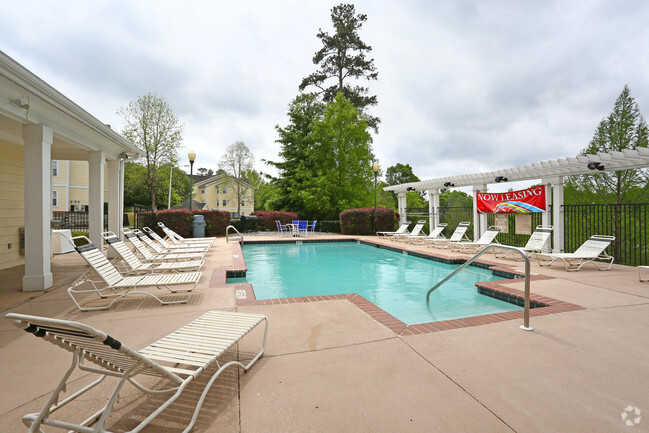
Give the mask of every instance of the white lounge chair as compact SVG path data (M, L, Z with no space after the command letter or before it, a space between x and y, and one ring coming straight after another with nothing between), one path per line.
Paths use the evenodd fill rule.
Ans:
M469 239L466 235L467 230L470 225L470 222L460 222L453 233L450 238L446 239L445 238L433 239L425 239L425 243L426 243L428 247L439 248L445 249L450 247L451 243L465 241L469 241Z
M378 236L382 235L387 237L399 234L403 234L408 233L408 227L410 223L404 223L395 231L382 231L376 232L377 237Z
M158 226L164 231L166 236L172 243L180 245L184 244L190 246L193 244L208 245L206 244L212 245L216 237L192 238L185 238L180 235L174 231L167 227L161 222L157 222Z
M495 226L491 226L485 231L477 241L473 242L452 242L450 248L455 251L465 251L471 253L477 252L487 246L496 243L495 239L498 234L501 230L501 227Z
M169 253L152 253L140 239L147 236L143 233L138 231L136 232L127 228L123 228L122 232L133 246L142 259L146 262L151 262L158 263L164 261L171 261L198 260L202 259L205 254L204 252L196 253L183 253L179 252Z
M649 277L642 278L642 272L640 271L646 272L644 273L649 272L649 266L641 265L636 267L637 270L638 278L640 282L645 282L649 281Z
M152 297L164 305L170 304L185 303L189 300L190 295L179 300L165 301L154 294L140 289L147 287L163 288L172 293L193 291L201 276L202 272L196 272L169 274L153 274L133 276L123 276L94 244L86 236L77 236L70 239L73 244L75 239L83 239L88 243L81 246L75 246L76 251L83 257L93 270L82 275L68 288L68 293L75 304L81 311L102 310L107 309L120 299L129 295L140 294ZM93 293L100 298L110 300L108 304L96 307L82 307L74 295ZM101 281L89 279L94 272L100 277ZM182 289L170 288L178 285L186 286Z
M143 227L142 229L151 239L162 247L165 251L170 252L178 251L189 252L194 252L205 251L209 250L211 244L209 245L202 244L198 245L185 245L175 244L169 243L148 227Z
M201 248L180 248L168 249L164 248L159 244L157 243L143 232L138 229L132 229L133 233L148 247L156 254L165 254L184 253L199 254L201 259L202 259L208 250Z
M613 264L614 258L606 253L605 250L612 242L616 238L614 236L600 235L593 235L586 241L573 253L541 253L536 255L539 265L544 266L549 266L558 259L563 261L567 271L578 271L583 266L588 263L594 264L598 270L609 270ZM607 268L601 268L596 260L608 262Z
M260 315L218 311L207 312L193 321L141 350L137 351L107 334L84 324L70 321L11 313L4 316L16 326L72 354L72 363L54 389L40 412L24 415L23 422L30 428L28 432L41 432L44 426L51 426L65 431L90 432L106 432L106 424L112 414L114 404L118 401L120 392L128 380L136 389L150 396L151 405L137 401L138 408L154 408L131 432L140 431L181 395L188 385L213 365L220 366L208 379L202 381L205 385L193 411L193 415L184 433L192 429L207 394L218 376L229 366L236 365L247 371L264 354L268 325L267 317ZM266 322L260 351L245 365L238 360L219 364L219 358L262 322ZM67 411L70 416L79 418L65 420L52 418L56 411L69 403L84 400L84 394L108 378L116 381L114 389L104 388L106 401L105 406L93 414L79 414L83 407L89 407L85 402L79 403L76 409ZM84 375L98 375L97 379L80 390L66 395L66 385L77 368ZM154 390L148 387L141 381L148 376L158 377L164 380ZM47 356L37 361L45 369L52 369ZM57 418L63 416L56 412Z
M175 272L198 271L204 263L204 260L183 261L169 262L161 262L157 263L153 262L148 263L144 263L112 232L108 231L101 234L106 242L118 255L124 265L119 271L131 274L137 274L157 272L159 273L170 272Z
M404 241L412 237L420 236L419 235L419 234L423 228L426 222L426 220L419 220L413 229L411 233L396 234L390 237L391 240L400 241Z
M407 239L407 243L420 244L424 244L427 240L440 239L446 239L442 234L443 230L446 228L447 224L445 223L440 223L427 235L413 236Z
M554 227L550 225L539 225L532 234L525 245L522 249L529 254L536 254L549 250L549 241ZM510 250L503 252L502 250L495 250L495 256L499 258L504 258L514 251Z

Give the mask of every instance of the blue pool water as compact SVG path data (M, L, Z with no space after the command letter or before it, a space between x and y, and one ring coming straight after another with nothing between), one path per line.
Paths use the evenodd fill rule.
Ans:
M227 283L251 282L257 300L290 297L317 296L353 293L360 295L408 325L519 310L518 306L477 293L475 283L479 281L502 280L484 269L469 266L431 294L431 312L427 309L425 299L427 291L457 267L388 250L353 242L340 243L266 244L243 245L242 249L248 270L246 278L228 278Z

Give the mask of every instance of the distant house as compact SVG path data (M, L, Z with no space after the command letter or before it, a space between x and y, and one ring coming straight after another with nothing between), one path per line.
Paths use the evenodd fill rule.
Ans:
M207 204L208 208L215 210L220 210L229 212L233 218L237 218L242 215L248 215L254 211L254 189L250 183L243 179L235 179L230 176L223 174L219 174L194 183L193 190L193 196L196 200ZM238 213L238 201L240 201L240 216ZM240 194L238 194L238 188L240 188Z
M119 234L123 219L123 184L124 160L139 157L144 152L1 51L0 53L0 269L24 265L23 291L45 290L54 284L51 269L51 223L54 209L69 209L70 202L78 200L81 205L82 198L74 198L75 182L60 182L62 176L73 175L72 166L85 167L84 193L87 198L89 237L96 245L103 245L104 216L104 202L108 201L108 229ZM70 160L70 170L64 162Z
M87 211L89 203L89 167L87 161L63 160L55 160L52 160L52 211ZM107 198L108 188L108 173L105 173L104 180L104 201L108 202Z

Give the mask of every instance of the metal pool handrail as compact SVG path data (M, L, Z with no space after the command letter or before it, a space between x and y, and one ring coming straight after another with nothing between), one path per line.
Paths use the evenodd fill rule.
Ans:
M427 308L429 305L430 297L431 293L463 269L469 265L486 252L492 249L502 249L511 250L519 253L523 257L525 264L525 288L524 311L524 324L520 326L521 329L532 332L533 328L529 326L530 293L530 262L528 254L521 248L505 245L493 244L487 246L476 254L470 259L464 263L457 269L434 286L427 292L426 299Z
M226 228L226 243L230 241L229 240L230 236L229 231L231 227L237 234L238 235L233 235L233 239L236 238L241 241L243 242L243 237L234 226L230 225Z

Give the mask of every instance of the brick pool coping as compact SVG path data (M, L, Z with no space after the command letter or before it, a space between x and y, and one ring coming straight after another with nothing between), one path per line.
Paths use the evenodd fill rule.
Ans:
M511 320L523 320L524 310L418 324L408 325L394 317L360 295L353 293L334 295L268 299L257 301L251 283L228 284L235 289L237 306L265 305L275 305L336 300L347 300L381 324L399 335L415 335L483 325ZM490 269L497 275L510 278L505 280L480 282L476 284L479 293L522 306L524 301L524 292L504 285L518 280L525 275L505 265L482 260L478 260L474 263L480 267ZM536 317L586 309L582 306L531 293L530 298L531 307L529 311L531 317ZM232 243L233 264L231 268L215 268L211 274L209 287L223 286L227 277L245 276L247 270L239 242ZM467 257L459 257L451 259L430 253L426 254L362 240L350 238L337 240L304 240L303 243L326 242L356 242L396 251L404 251L410 255L435 261L453 264L460 264L466 261ZM246 241L246 243L259 244L295 243L295 240L277 241L260 241ZM536 274L530 276L531 281L553 279L548 276Z

